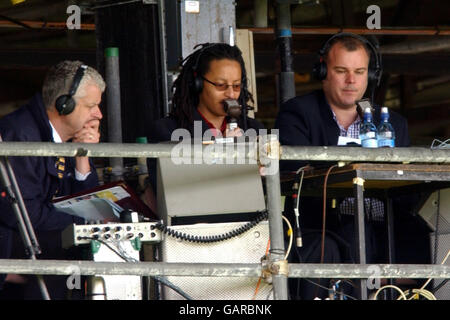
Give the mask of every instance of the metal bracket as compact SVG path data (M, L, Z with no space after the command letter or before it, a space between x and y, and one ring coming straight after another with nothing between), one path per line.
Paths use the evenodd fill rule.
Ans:
M359 177L357 177L353 179L353 184L355 184L359 185L363 187L364 186L365 180Z
M262 278L266 280L268 283L272 283L272 275L282 275L288 277L289 273L289 268L288 261L286 260L281 260L272 262L267 255L266 255L261 258L262 274Z
M281 157L282 152L282 148L280 143L276 135L267 135L259 138L265 139L263 141L259 141L260 145L259 156L260 161L261 159L262 158L266 158L274 160L279 160Z
M270 268L272 274L275 275L282 275L288 277L289 273L289 268L288 261L286 260L278 260L280 261L275 261L271 263Z
M272 274L270 268L270 264L269 257L266 255L264 255L261 259L261 265L262 269L261 276L267 283L272 283Z

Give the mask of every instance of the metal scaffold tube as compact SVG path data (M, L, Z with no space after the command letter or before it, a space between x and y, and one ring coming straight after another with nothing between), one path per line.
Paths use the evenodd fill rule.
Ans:
M108 111L108 137L110 142L117 143L121 143L122 141L121 103L120 86L119 50L117 47L105 48L105 67L107 87L106 88L106 92ZM119 158L113 158L109 160L112 168L112 175L114 180L118 180L122 178L123 170L123 160Z
M155 262L125 262L121 263L113 262L53 260L0 259L0 273L51 275L123 275L150 276L193 276L216 277L249 277L260 278L262 269L260 264L221 263L177 263ZM289 264L289 278L347 278L351 279L364 278L398 278L421 279L429 278L438 279L450 279L450 265L398 264L370 264L366 265L356 264Z
M354 147L323 147L281 146L280 160L338 161L359 162L366 161L370 162L439 163L450 163L450 149L433 149L416 147L406 148L359 148L357 153ZM171 157L174 144L166 143L157 144L115 143L84 144L80 143L65 143L59 144L47 142L1 142L0 156L78 156L101 157L122 157L127 158L148 157L152 158L165 157ZM250 144L245 148L237 148L231 155L225 147L222 152L217 152L218 149L211 149L209 145L198 148L192 147L191 157L200 156L213 152L215 157L229 157L245 159L255 159L255 145Z
M321 161L374 162L396 162L411 163L415 162L432 163L450 163L450 149L433 149L416 147L404 148L358 148L356 153L355 147L302 147L282 146L281 156L280 160L298 160Z
M288 287L287 278L288 274L287 262L285 259L285 252L282 220L281 193L280 179L278 163L280 149L278 140L276 135L270 135L261 139L261 144L260 148L261 154L261 164L264 164L267 198L267 205L269 225L270 241L270 257L269 267L272 274L274 294L276 300L288 300Z

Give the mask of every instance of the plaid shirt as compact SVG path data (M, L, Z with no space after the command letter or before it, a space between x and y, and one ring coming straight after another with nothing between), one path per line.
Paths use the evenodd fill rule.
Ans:
M384 218L384 203L378 199L368 198L364 198L364 210L368 219L378 221L382 221ZM338 123L337 118L333 110L333 118L336 122L340 130L340 136L358 139L359 137L359 131L361 123L361 119L359 115L357 117L355 121L349 126L347 130ZM354 215L355 205L355 198L346 198L339 204L339 209L341 214L350 215Z

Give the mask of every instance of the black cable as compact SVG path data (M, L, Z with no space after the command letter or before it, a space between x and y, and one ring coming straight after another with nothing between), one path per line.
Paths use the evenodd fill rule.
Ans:
M165 225L164 225L162 221L158 222L154 227L170 236L174 237L178 239L187 241L192 242L205 243L209 243L218 242L230 239L238 236L253 228L260 222L267 219L268 214L267 210L259 212L259 215L253 220L240 227L221 235L205 236L192 235L180 232L172 229Z
M193 300L192 297L191 297L180 288L175 285L168 280L166 278L154 275L155 276L149 276L151 277L175 291L188 300ZM125 261L128 262L140 262L138 261L131 261L109 245L108 243L100 239L95 239L91 237L80 237L80 239L93 240L94 240L98 241L106 246L117 255Z
M175 285L165 278L164 277L156 276L152 276L156 279L155 280L160 282L173 290L188 300L193 300L193 298L186 293L180 288Z
M32 27L16 19L12 18L2 15L0 15L0 18L6 20L23 27L27 29L33 29Z
M430 291L434 294L440 289L449 281L450 281L450 279L446 279L444 280L437 286Z
M437 201L436 215L435 230L434 249L433 259L433 263L436 264L437 262L438 241L439 231L440 226L439 222L440 218L440 190L438 190L437 195L438 196Z
M100 239L96 239L92 237L80 237L80 240L94 240L99 242L103 244L107 247L117 255L124 260L124 261L129 262L128 258L127 258L124 256L122 254L112 247L106 242Z
M437 195L438 196L437 201L437 207L435 227L435 233L433 259L433 263L436 264L437 262L438 241L440 224L439 225L440 215L440 190L438 190ZM431 291L433 294L437 291L444 285L446 284L449 279L447 279L443 281ZM435 280L433 280L434 284Z

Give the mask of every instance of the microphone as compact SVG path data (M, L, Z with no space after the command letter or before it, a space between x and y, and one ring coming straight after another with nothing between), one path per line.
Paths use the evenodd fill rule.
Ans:
M238 120L242 112L242 107L238 102L237 100L233 99L227 99L225 100L224 101L224 110L227 114L227 116L229 119L229 130L233 130L238 127Z

